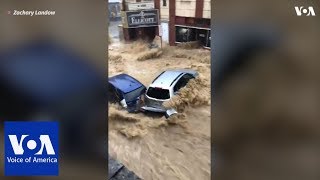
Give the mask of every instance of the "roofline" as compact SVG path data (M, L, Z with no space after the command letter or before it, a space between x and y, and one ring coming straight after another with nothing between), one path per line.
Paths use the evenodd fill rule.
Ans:
M146 87L146 86L140 82L140 81L133 77L125 73L121 73L121 74L116 75L109 78L108 79L108 83L112 84L114 87L120 90L122 90L109 81L110 78L112 78L122 75L128 76L129 77L136 81L138 83L139 83L140 86L137 88L136 88L133 90L126 92L124 93L128 93L133 91L141 87L147 88Z
M152 84L165 72L167 71L164 71L158 75L152 82L151 84Z
M185 72L180 72L180 74L176 76L170 84L169 86L164 86L167 88L169 88L175 83L185 74L188 74ZM153 81L150 85L149 87L156 87L154 84L154 83L164 72L173 71L171 72L176 72L178 71L170 70L165 70L167 71L163 71L161 74L157 76L157 79L156 77L154 81L153 79Z

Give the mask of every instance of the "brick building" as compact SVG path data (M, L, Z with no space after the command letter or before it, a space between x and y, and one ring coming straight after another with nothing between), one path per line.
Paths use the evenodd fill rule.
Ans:
M122 0L122 26L124 39L128 41L137 39L152 40L157 35L161 34L163 41L173 45L184 42L199 41L203 47L210 48L211 40L211 31L210 27L211 11L211 0Z
M168 41L169 45L174 45L178 43L194 41L199 41L205 47L210 48L211 38L210 22L211 16L211 0L155 0L155 8L160 9L160 15L162 31L162 35L164 39L164 41Z

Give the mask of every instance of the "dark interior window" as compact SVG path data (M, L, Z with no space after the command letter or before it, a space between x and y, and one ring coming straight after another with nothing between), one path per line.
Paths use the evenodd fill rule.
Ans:
M153 98L165 100L166 99L170 99L170 93L168 89L164 89L158 88L149 87L148 92L147 90L147 94L148 96Z
M194 78L193 76L189 74L186 74L182 76L179 80L174 87L174 92L177 92L178 91L185 86L187 85L185 84L187 84L189 80Z
M165 0L163 0L163 6L167 6L167 1Z
M108 101L112 103L115 103L120 101L121 96L114 86L113 86L109 84L108 91Z
M201 44L201 45L205 46L207 45L208 37L207 38L208 34L208 30L201 29L197 29L196 33L197 39Z
M196 35L196 29L192 28L185 27L181 27L177 26L176 29L176 42L187 42L194 41L198 40L196 38L197 33Z

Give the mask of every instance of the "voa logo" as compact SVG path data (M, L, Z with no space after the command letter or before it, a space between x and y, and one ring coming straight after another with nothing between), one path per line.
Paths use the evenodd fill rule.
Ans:
M295 6L295 9L297 16L303 16L301 15L308 16L316 16L314 9L312 6L310 6L306 8L303 6Z
M26 144L26 147L30 150L32 151L37 149L37 147L40 148L39 151L36 152L35 155L42 155L44 148L46 148L47 154L50 155L55 155L55 152L50 139L49 135L40 135L39 139L40 141L40 142L34 139L29 139ZM23 142L26 142L25 139L28 139L29 135L22 135L20 141L20 143L17 136L15 135L8 135L9 138L15 155L23 155L24 153Z
M54 122L5 122L5 175L9 176L13 176L42 175L54 175L54 176L58 175L58 123Z

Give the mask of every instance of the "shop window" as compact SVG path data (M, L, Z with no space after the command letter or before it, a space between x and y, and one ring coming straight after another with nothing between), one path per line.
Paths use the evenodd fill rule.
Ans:
M196 29L192 28L182 27L177 26L176 29L176 42L185 42L196 41Z
M189 32L188 37L188 41L196 41L197 40L196 36L197 34L196 33L197 29L191 28L189 28L189 30L188 34Z
M197 29L196 35L197 33L197 39L200 43L202 46L206 46L207 44L207 30L201 29Z
M209 47L210 49L211 45L211 30L209 30L208 33L208 41L206 42L208 42L206 47Z
M188 28L180 27L176 27L176 42L187 42L188 40Z
M199 41L202 46L210 48L211 38L210 30L206 29L200 29L185 27L176 26L176 42L184 42Z

